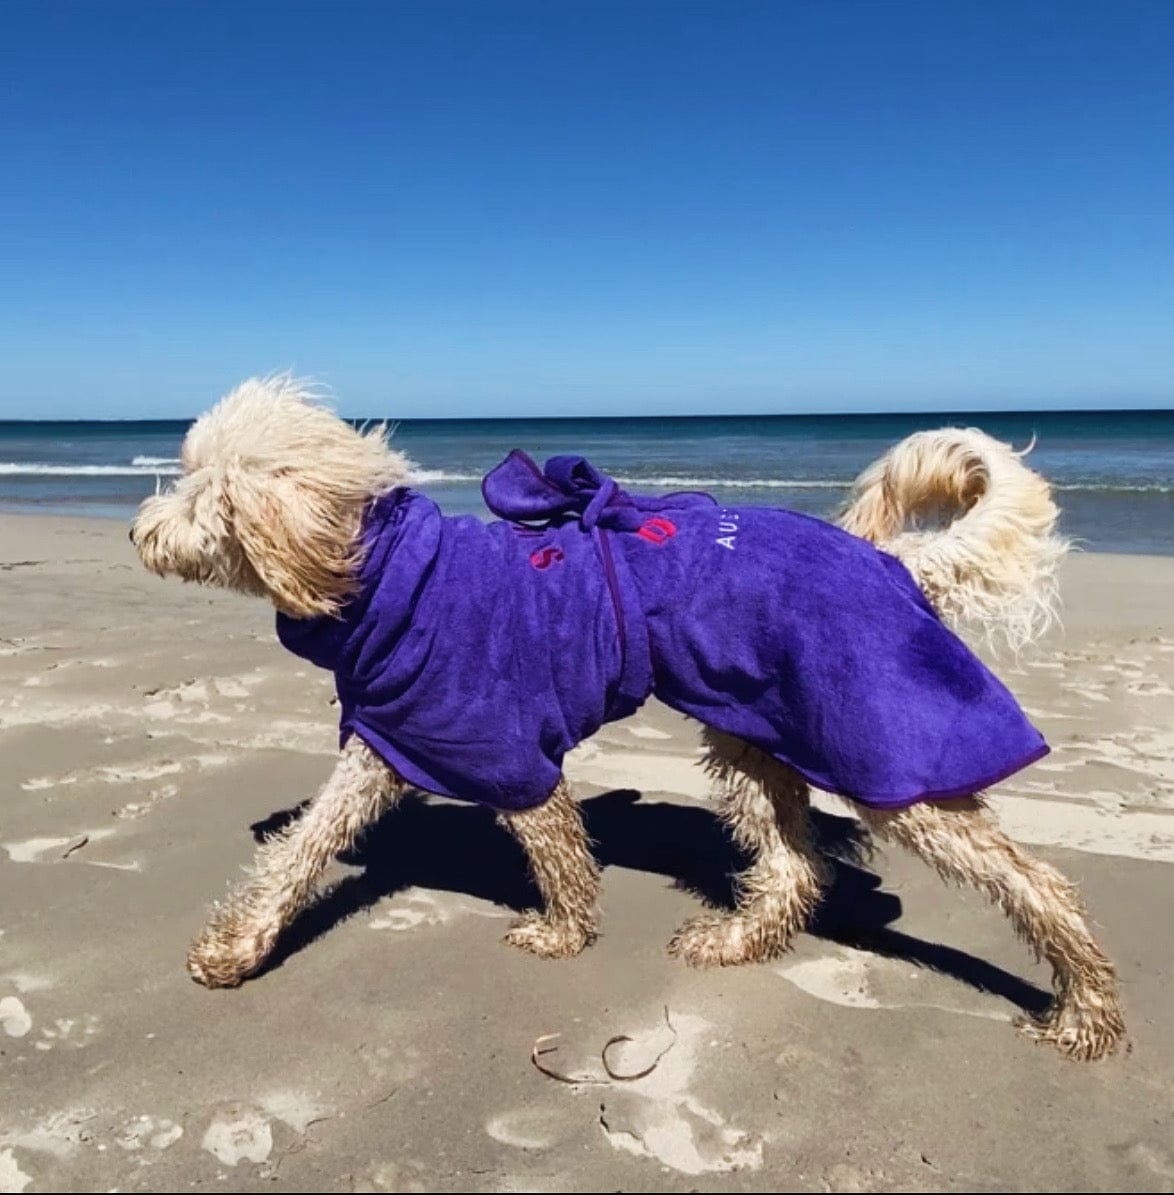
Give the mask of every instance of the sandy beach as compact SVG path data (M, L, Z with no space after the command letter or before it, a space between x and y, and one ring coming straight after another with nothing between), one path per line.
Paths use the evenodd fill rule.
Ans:
M659 705L604 731L567 761L605 869L603 938L573 962L542 962L499 944L509 918L535 901L519 851L481 808L423 799L389 816L337 870L337 884L290 938L275 968L235 992L206 992L187 978L183 956L209 905L250 859L257 839L315 791L330 769L337 736L331 682L279 648L264 604L156 579L141 571L119 523L8 515L0 532L0 1192L63 1190L619 1191L1174 1190L1174 921L1174 558L1076 554L1064 568L1065 627L1003 676L1051 741L1054 753L998 790L994 805L1006 829L1079 881L1122 979L1131 1048L1106 1063L1079 1066L1015 1034L1010 1019L1045 1004L1048 976L980 897L946 890L923 865L894 852L836 865L836 878L814 931L776 964L694 973L665 953L672 930L706 900L726 901L733 856L708 811L693 727ZM820 832L832 853L852 842L854 824L839 801L819 799ZM543 1074L530 1058L537 1039L556 1034L540 1063L576 1083Z

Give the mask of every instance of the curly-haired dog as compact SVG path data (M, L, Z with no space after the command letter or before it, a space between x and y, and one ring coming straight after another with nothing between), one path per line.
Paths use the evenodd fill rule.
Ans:
M543 470L517 452L485 478L484 495L499 522L447 518L406 484L407 466L379 428L362 433L336 417L290 377L246 381L194 424L182 445L183 476L171 491L145 500L130 534L148 569L269 598L283 644L335 673L342 713L341 759L301 819L262 845L251 878L215 909L187 959L192 976L208 986L234 986L261 968L281 932L313 897L328 863L412 787L491 804L527 853L546 907L516 922L507 940L548 958L575 955L595 938L599 871L560 765L564 753L607 721L632 713L650 694L704 723L705 763L721 797L721 815L751 857L733 913L698 917L679 929L670 948L692 964L734 964L777 956L808 923L826 871L808 836L808 782L848 798L873 834L910 848L947 879L982 889L1054 972L1055 1003L1028 1031L1078 1059L1111 1053L1123 1033L1114 968L1093 938L1074 886L998 831L979 793L1048 750L1005 688L944 624L972 621L1020 646L1050 622L1056 561L1063 552L1048 488L1009 448L972 429L912 435L861 476L841 528L768 508L722 508L705 494L633 497L579 457L554 457ZM905 529L934 512L939 528Z

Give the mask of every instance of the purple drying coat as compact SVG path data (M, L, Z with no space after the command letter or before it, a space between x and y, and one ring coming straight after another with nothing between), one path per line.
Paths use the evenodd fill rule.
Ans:
M486 504L502 521L443 516L433 502L408 488L391 491L368 511L360 592L339 618L277 619L278 636L289 650L334 673L341 707L341 741L356 733L409 782L428 791L513 811L543 803L559 780L564 754L607 722L630 715L652 694L672 708L754 744L796 770L817 787L882 809L985 789L1048 753L1047 745L1006 688L940 620L902 564L861 539L806 515L764 507L723 508L706 494L687 493L658 498L630 495L580 457L554 457L541 469L523 453L513 452L482 483Z

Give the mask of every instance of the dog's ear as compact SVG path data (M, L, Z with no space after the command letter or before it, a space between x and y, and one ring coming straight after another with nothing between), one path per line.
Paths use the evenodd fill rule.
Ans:
M237 464L226 469L222 490L225 517L247 559L279 611L295 618L337 614L356 591L361 555L359 536L363 505L353 499L347 501L313 476L285 471L254 471Z

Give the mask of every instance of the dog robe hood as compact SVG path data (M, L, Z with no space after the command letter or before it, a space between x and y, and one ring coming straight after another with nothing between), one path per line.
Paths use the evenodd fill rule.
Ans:
M881 809L976 792L1027 766L1049 750L1007 689L940 620L902 564L861 539L806 515L762 507L723 508L706 494L685 493L658 498L630 495L580 457L553 457L543 469L515 451L483 481L484 500L500 521L445 517L427 497L403 488L375 502L365 523L366 552L359 593L338 618L276 619L284 646L336 675L343 741L356 733L406 780L428 791L515 811L542 803L554 790L565 753L607 722L631 715L652 693L672 708L753 744L795 769L815 786Z

